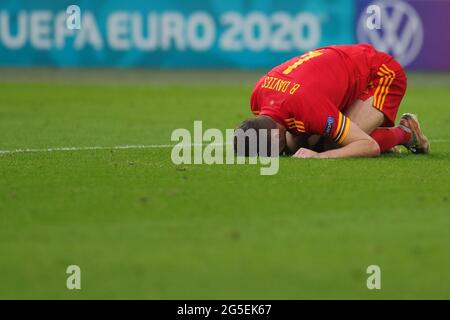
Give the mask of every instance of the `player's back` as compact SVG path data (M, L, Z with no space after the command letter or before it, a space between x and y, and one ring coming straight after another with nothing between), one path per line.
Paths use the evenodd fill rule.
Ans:
M359 95L365 90L370 80L374 59L378 53L369 45L349 45L347 46L333 46L320 48L289 60L271 70L267 75L295 81L300 84L300 88L294 98L302 100L304 96L309 101L320 95L325 95L329 101L341 110L356 100Z
M268 115L289 127L289 119L294 119L302 124L299 131L321 133L323 114L329 114L339 115L339 111L343 110L354 102L367 91L381 64L388 62L394 58L384 53L378 52L369 45L349 45L347 46L333 46L320 48L289 60L274 68L257 82L251 97L251 109L254 114Z

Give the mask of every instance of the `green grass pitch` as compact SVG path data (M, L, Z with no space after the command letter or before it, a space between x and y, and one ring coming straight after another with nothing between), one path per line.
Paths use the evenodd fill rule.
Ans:
M279 174L272 176L261 176L256 165L173 165L169 148L35 152L0 154L0 298L252 298L259 299L344 298L450 298L450 108L450 83L448 75L411 74L409 91L399 112L418 112L425 132L433 142L430 156L389 155L374 159L316 160L281 159ZM60 72L42 79L35 75L31 79L26 75L2 78L0 85L0 151L30 148L111 146L170 143L170 133L176 128L192 128L194 120L203 120L205 128L232 128L249 115L248 98L257 73L248 75L245 81L232 81L240 78L239 73L222 77L217 73L206 74L186 73L182 76L146 73L128 76L121 70L112 81L106 72L105 79L85 79L74 72ZM69 291L66 287L66 267L73 264L80 266L82 290ZM381 290L368 290L366 268L370 265L381 266Z

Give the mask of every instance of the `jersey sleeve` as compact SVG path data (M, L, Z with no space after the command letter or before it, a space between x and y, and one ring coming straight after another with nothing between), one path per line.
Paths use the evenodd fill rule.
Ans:
M312 103L306 112L303 112L306 131L311 134L316 134L327 137L339 144L342 144L348 134L350 126L350 119L340 112L336 106L327 101L317 101L317 99L313 105Z
M261 85L264 79L264 77L260 79L259 79L255 85L252 93L250 99L250 108L251 112L255 115L259 115L261 112L261 103L259 95L260 95L260 91Z
M259 115L261 111L259 107L260 106L255 105L251 105L250 107L251 111L254 115Z
M339 112L338 115L337 124L335 124L331 134L330 137L337 143L341 145L347 136L350 128L350 119L346 116Z

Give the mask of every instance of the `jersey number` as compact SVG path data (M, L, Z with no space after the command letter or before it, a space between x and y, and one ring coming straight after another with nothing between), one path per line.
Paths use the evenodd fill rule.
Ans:
M316 51L311 51L300 56L298 60L294 63L286 68L283 72L283 74L287 75L291 73L292 71L305 62L311 59L319 56L323 54L323 50L314 50Z

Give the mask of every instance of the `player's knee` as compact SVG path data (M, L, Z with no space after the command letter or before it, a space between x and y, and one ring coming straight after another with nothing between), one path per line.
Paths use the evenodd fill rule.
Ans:
M373 139L371 139L370 142L369 152L370 156L376 157L380 155L381 154L381 150L379 144Z

